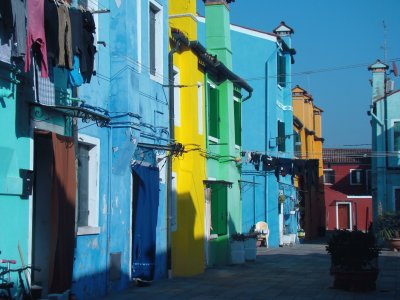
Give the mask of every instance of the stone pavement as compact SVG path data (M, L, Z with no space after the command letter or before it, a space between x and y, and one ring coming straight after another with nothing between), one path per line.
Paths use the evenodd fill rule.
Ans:
M207 269L205 273L194 277L167 279L154 282L149 287L139 287L135 286L121 293L109 296L103 300L131 300L140 299L151 300L155 299L178 300L184 299L197 300L220 299L233 299L237 300L246 299L277 299L281 300L292 299L394 299L400 300L400 252L383 251L379 259L380 274L378 278L376 291L364 293L359 293L332 289L333 278L329 274L330 258L326 253L324 243L314 243L312 244L298 244L291 247L276 248L274 249L258 248L257 258L255 262L247 262L242 265L235 265L218 268Z

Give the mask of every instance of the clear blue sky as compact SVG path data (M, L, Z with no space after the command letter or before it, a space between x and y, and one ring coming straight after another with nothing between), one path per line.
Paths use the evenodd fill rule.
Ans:
M293 68L292 86L298 84L307 90L313 96L315 104L324 110L322 129L325 140L324 147L335 147L346 148L346 145L371 144L371 129L367 112L371 103L371 88L369 81L371 74L367 69L368 65L373 64L377 58L384 60L384 32L383 21L385 21L387 36L387 60L398 59L397 66L400 71L400 0L290 0L282 1L260 0L236 0L231 6L231 23L270 32L282 21L294 29L295 33L292 37L292 45L297 51ZM204 4L202 0L197 0L197 10L199 14L204 15ZM333 69L344 66L355 66L362 66L322 72L317 72L322 69ZM400 77L396 77L395 82L395 89L400 89ZM309 75L299 74L306 71L311 71Z

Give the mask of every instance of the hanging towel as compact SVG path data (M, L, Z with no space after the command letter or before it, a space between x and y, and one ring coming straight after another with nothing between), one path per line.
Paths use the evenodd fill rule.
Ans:
M48 59L52 66L56 66L58 64L59 50L59 41L58 43L59 28L58 11L57 6L53 0L44 0L44 18L46 41Z
M29 0L27 4L28 20L27 36L26 45L26 49L25 72L29 71L31 62L30 53L31 47L37 61L41 66L41 76L47 79L48 75L48 71L47 54L45 33L44 26L44 0Z

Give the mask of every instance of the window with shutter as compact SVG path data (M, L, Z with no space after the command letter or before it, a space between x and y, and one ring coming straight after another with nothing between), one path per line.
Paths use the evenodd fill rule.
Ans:
M393 123L393 140L394 142L393 147L393 151L400 151L400 121L397 121Z
M155 75L156 73L156 53L155 38L156 34L155 30L156 26L156 17L157 11L155 7L151 5L150 4L149 13L149 52L150 50L149 56L150 70L150 74Z
M209 117L208 121L209 132L209 136L219 139L220 137L220 126L219 105L219 93L218 89L214 88L210 85L208 85L209 93Z
M278 52L277 59L277 68L278 84L282 87L286 87L286 59L284 55L280 55Z
M281 121L278 121L278 136L277 140L278 146L278 151L284 152L286 148L285 145L285 123Z
M240 146L241 146L241 104L240 99L236 98L234 100L234 109L235 127L235 145Z

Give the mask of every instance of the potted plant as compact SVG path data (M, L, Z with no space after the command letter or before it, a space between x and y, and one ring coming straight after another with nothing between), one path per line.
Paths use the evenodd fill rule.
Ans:
M377 228L377 233L378 237L384 239L390 248L396 251L400 251L400 212L395 213L391 212L386 212L378 217Z
M246 236L243 234L239 233L235 233L230 236L231 262L233 264L241 264L245 262L245 256L244 241L246 240Z
M245 260L248 261L255 261L256 259L257 250L257 246L258 232L250 231L246 236L246 238L244 242L245 256Z
M380 250L376 243L375 236L370 232L365 233L357 230L352 231L342 230L335 230L328 242L327 251L331 256L331 268L330 272L334 279L333 287L340 289L349 289L361 291L375 290L376 284L375 284L378 274L378 258Z

